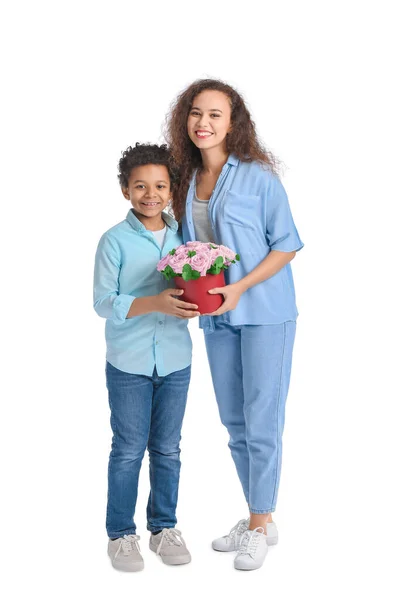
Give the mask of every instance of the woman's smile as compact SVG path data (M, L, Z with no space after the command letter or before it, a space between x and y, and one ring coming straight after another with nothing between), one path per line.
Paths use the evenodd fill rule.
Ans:
M213 135L213 133L205 130L196 130L195 133L198 138L202 139L207 138Z

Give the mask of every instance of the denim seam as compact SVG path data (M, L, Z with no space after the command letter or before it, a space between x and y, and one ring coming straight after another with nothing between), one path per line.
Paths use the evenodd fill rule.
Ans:
M107 534L110 539L113 538L120 538L124 536L125 535L136 535L136 530L129 531L128 529L128 531L124 531L124 533L117 533L107 532Z
M277 445L277 449L279 449L279 409L281 401L282 389L283 368L284 360L284 356L286 341L286 321L284 324L284 335L282 351L281 364L280 378L279 385L279 390L277 406L277 439L276 437ZM275 480L273 496L273 503L275 506L276 500L278 474L279 453L282 451L278 450L276 463L275 470Z
M275 506L268 509L261 509L261 510L250 508L250 513L255 514L268 514L275 511Z

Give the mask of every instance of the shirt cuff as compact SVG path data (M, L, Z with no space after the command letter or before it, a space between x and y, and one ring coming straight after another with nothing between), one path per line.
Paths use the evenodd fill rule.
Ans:
M125 322L128 313L131 305L133 301L136 297L129 295L123 294L118 295L113 304L113 316L112 321L116 324L121 324Z
M295 241L293 238L289 237L289 238L283 240L279 240L271 245L269 249L285 252L289 252L298 251L302 249L304 245L298 237Z

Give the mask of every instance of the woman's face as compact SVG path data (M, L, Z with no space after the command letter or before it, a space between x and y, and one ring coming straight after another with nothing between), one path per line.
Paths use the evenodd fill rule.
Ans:
M231 127L231 111L230 100L223 92L212 90L204 90L194 98L187 122L188 135L193 143L201 150L206 150L220 146L224 151L226 148L226 136Z

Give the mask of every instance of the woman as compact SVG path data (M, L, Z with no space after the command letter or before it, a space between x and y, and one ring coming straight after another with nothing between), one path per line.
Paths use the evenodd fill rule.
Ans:
M218 80L197 80L180 94L173 106L168 120L167 135L173 157L181 171L180 185L172 200L175 218L182 221L184 242L194 240L224 244L239 253L242 261L226 272L227 286L209 291L223 294L225 300L219 310L199 320L204 331L206 347L220 416L230 435L229 445L249 508L249 518L243 519L226 535L213 541L213 549L220 551L238 550L234 563L235 568L245 570L257 569L263 564L269 545L277 543L278 535L271 513L275 510L281 466L281 452L285 405L289 383L297 314L290 262L303 245L295 227L285 191L276 173L276 160L260 144L250 115L241 96L230 86Z

